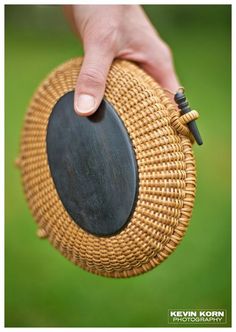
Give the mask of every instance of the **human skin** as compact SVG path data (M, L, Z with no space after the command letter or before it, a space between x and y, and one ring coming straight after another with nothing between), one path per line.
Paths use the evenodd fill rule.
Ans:
M83 44L85 55L75 89L74 106L75 112L82 116L88 116L94 113L100 104L104 94L107 76L111 65L115 58L129 60L137 63L145 72L149 74L164 88L174 92L177 90L180 85L174 67L172 53L168 45L163 41L158 33L154 28L140 5L71 5L69 6L64 6L65 14L69 19L75 31L79 36Z

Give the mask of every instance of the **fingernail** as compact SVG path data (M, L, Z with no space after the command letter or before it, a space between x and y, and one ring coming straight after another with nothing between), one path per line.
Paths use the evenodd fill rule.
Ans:
M90 112L94 109L95 104L95 100L93 96L85 94L82 94L78 96L76 106L76 111L81 114L86 114Z

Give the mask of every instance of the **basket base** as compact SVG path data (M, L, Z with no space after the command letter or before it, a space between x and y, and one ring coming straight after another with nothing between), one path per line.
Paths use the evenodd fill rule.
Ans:
M107 236L115 234L126 226L133 211L136 202L138 183L138 175L136 159L130 138L122 121L111 104L103 100L97 112L89 117L78 116L73 110L74 92L69 92L60 98L54 107L50 116L47 131L47 150L49 166L53 180L59 196L65 208L75 223L88 232L98 236Z

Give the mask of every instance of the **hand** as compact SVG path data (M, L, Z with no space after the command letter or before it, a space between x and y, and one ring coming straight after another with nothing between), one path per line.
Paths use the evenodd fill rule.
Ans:
M83 43L85 55L80 73L77 82L75 92L74 107L77 114L84 116L88 116L94 113L98 107L104 95L106 80L109 70L114 58L124 59L134 61L149 74L163 87L172 91L176 91L180 85L174 68L171 51L167 44L162 40L152 25L141 7L137 5L77 5L73 6L66 6L66 13L69 15L72 22Z

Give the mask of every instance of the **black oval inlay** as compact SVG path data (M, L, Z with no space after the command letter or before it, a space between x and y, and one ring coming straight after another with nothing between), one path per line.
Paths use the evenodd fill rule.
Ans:
M82 117L75 114L73 107L74 92L70 92L61 97L53 109L49 119L47 134L47 151L50 170L58 194L65 208L74 221L85 230L93 234L101 236L113 235L121 230L127 224L135 206L138 186L138 174L136 160L131 142L123 123L111 104L104 100L95 114L89 117Z

